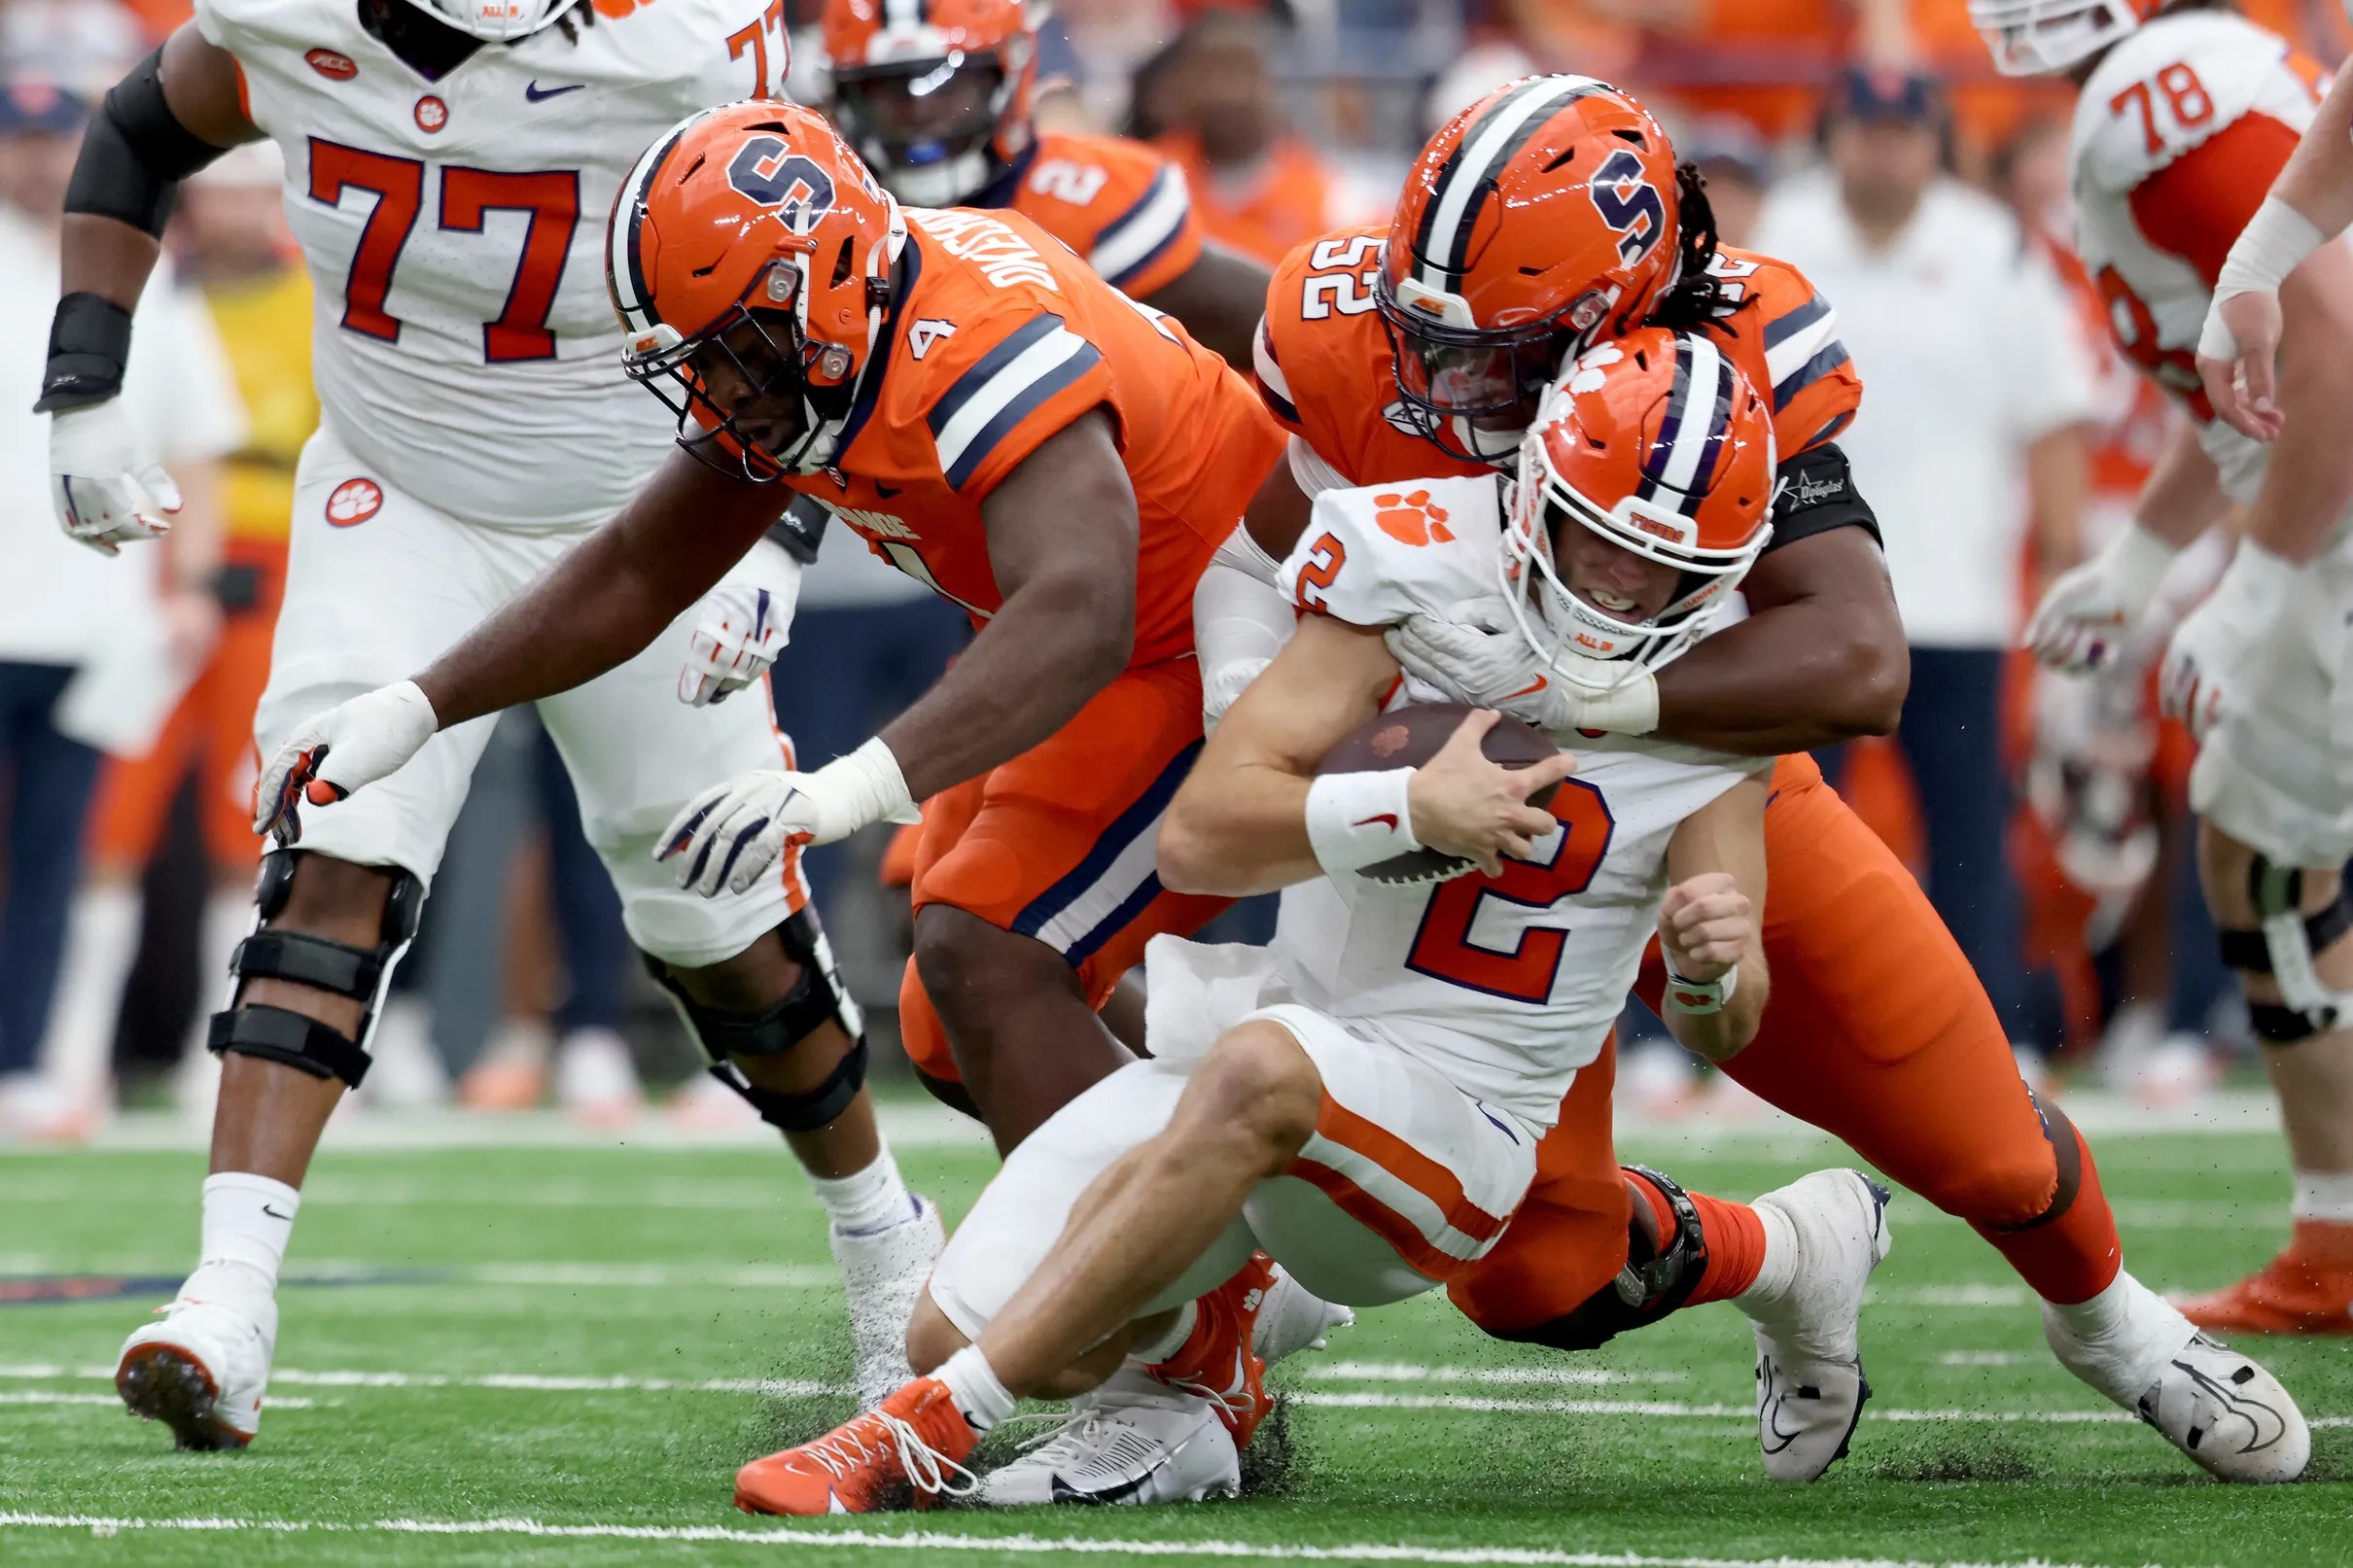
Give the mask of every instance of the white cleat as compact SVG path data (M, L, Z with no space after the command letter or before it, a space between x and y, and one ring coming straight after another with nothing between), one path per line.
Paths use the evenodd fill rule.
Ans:
M199 1271L183 1288L180 1298L161 1309L161 1320L136 1330L123 1344L114 1381L130 1414L168 1424L182 1449L240 1449L255 1437L277 1331L277 1306L266 1291L224 1291L215 1299L204 1299L206 1271Z
M1890 1193L1855 1170L1817 1171L1755 1200L1752 1207L1784 1221L1795 1249L1790 1284L1776 1301L1739 1300L1755 1330L1759 1431L1764 1469L1774 1481L1816 1481L1847 1452L1848 1445L1870 1392L1859 1354L1858 1320L1863 1292L1874 1270L1892 1245L1885 1215Z
M1278 1265L1274 1271L1274 1280L1263 1297L1252 1331L1252 1350L1270 1367L1301 1350L1325 1348L1329 1332L1353 1325L1352 1309L1317 1299Z
M914 1377L905 1355L905 1337L912 1312L945 1242L944 1227L935 1203L916 1194L914 1214L900 1223L878 1231L857 1234L829 1231L830 1249L845 1281L853 1342L857 1399L860 1411L873 1408Z
M2300 1477L2310 1457L2310 1432L2300 1410L2283 1385L2259 1363L2200 1332L2174 1307L2128 1275L2121 1273L2109 1290L2117 1295L2118 1326L2096 1343L2080 1339L2046 1303L2043 1313L2047 1340L2060 1362L2083 1380L2146 1422L2207 1472L2226 1481L2260 1483L2291 1482Z
M983 1478L976 1498L991 1507L1070 1504L1136 1506L1198 1501L1237 1494L1240 1484L1239 1459L1232 1438L1211 1402L1167 1388L1132 1368L1124 1368L1103 1386L1074 1401L1061 1426L1029 1445L1020 1456Z

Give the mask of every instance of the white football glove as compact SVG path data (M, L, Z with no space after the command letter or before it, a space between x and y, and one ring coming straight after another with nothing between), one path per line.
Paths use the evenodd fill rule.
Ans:
M679 676L679 700L696 708L717 703L766 675L786 640L784 620L790 607L781 605L768 589L730 582L713 590L702 603L700 618L691 635L689 651Z
M789 848L832 843L875 821L915 822L921 819L895 756L879 736L813 773L762 771L741 775L697 796L672 820L655 848L656 860L676 860L678 886L706 897L744 892L764 876Z
M2099 554L2062 574L2048 589L2030 620L2023 641L2040 661L2054 668L2078 673L2111 666L2125 652L2132 633L2147 612L2179 550L2141 527L2126 526Z
M1629 672L1619 661L1599 661L1563 653L1561 666L1548 669L1509 621L1509 610L1495 601L1474 601L1454 608L1446 618L1417 613L1385 634L1385 644L1408 674L1425 685L1459 694L1466 702L1511 714L1549 732L1586 729L1638 735L1655 731L1660 717L1656 676L1645 668ZM1591 679L1592 687L1578 682L1579 675Z
M119 399L53 413L50 436L51 484L53 507L65 534L106 554L117 555L122 542L151 540L169 532L168 514L178 512L183 502L167 471L146 451Z
M261 776L255 795L255 832L274 835L281 847L295 844L300 837L299 808L304 803L325 807L399 770L424 747L440 726L428 698L413 681L404 681L353 698L299 725L272 756Z
M2166 715L2180 718L2201 744L2241 697L2247 657L2287 624L2289 601L2298 570L2296 564L2249 540L2242 540L2214 591L2183 619L2167 645L2160 679L2160 707Z

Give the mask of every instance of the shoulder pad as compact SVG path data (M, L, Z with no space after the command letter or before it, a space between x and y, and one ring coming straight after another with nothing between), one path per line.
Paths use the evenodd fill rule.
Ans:
M2311 115L2311 95L2287 66L2288 43L2231 12L2202 11L2162 16L2131 33L2103 58L2081 89L2072 125L2072 159L2079 183L2113 192L2128 191L2252 111L2269 112L2300 130Z
M1501 534L1501 479L1490 476L1419 480L1405 484L1326 490L1316 498L1310 522L1281 570L1277 585L1294 605L1360 627L1397 624L1416 612L1446 614L1467 600L1497 596Z

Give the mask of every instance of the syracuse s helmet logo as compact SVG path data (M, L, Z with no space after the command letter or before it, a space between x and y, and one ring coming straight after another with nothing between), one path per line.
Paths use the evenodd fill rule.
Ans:
M747 139L728 165L727 178L734 189L754 201L776 210L780 219L796 233L807 233L833 203L836 191L831 177L810 157L791 152L784 140L770 134Z

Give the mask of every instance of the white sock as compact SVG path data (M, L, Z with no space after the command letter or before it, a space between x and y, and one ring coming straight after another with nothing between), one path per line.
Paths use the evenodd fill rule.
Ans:
M1759 1204L1752 1209L1761 1223L1766 1240L1757 1277L1734 1299L1744 1310L1779 1305L1797 1283L1799 1261L1796 1235L1786 1216L1774 1204Z
M1002 1384L978 1345L967 1345L957 1352L932 1375L947 1388L954 1402L975 1433L985 1433L1012 1414L1018 1399Z
M2090 1347L2115 1335L2126 1323L2133 1296L2133 1281L2121 1270L2111 1284L2085 1302L2066 1305L2046 1301L2042 1304L2046 1317L2058 1323L2075 1342Z
M834 1232L849 1237L870 1235L912 1220L919 1210L887 1146L866 1168L841 1178L811 1177L811 1183Z
M1148 1366L1167 1360L1178 1352L1189 1339L1198 1319L1198 1308L1192 1301L1179 1307L1171 1329L1158 1340L1130 1346L1130 1357Z
M254 1173L223 1172L206 1177L202 1190L201 1263L205 1269L217 1264L238 1264L257 1272L270 1291L274 1290L300 1198L298 1190L282 1182Z
M86 888L75 896L70 913L55 1001L42 1055L43 1069L53 1084L77 1091L93 1090L106 1081L124 982L136 953L143 899L136 884L111 884Z
M2192 1325L2158 1296L2122 1270L2110 1285L2086 1303L2063 1306L2046 1301L2040 1305L2048 1341L2063 1365L2089 1384L2128 1409L2163 1372L2166 1363L2195 1333Z
M2318 1172L2298 1170L2295 1174L2292 1213L2295 1218L2337 1224L2353 1224L2353 1172Z

